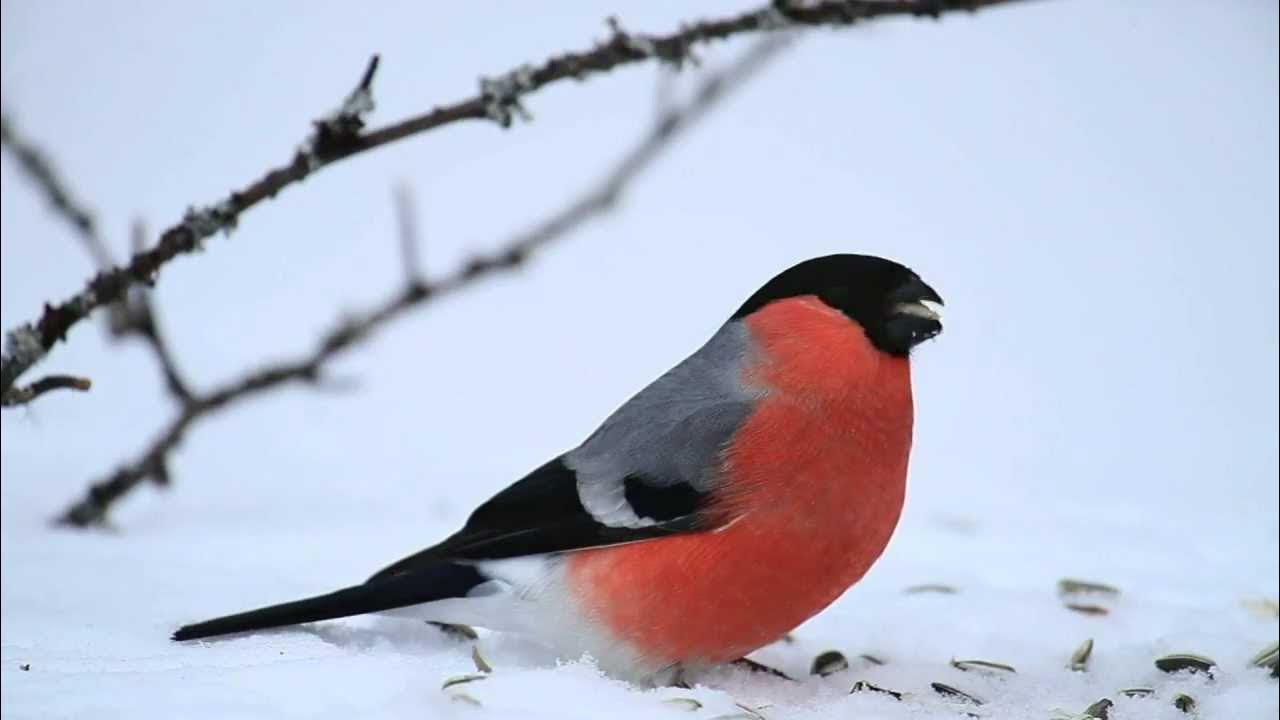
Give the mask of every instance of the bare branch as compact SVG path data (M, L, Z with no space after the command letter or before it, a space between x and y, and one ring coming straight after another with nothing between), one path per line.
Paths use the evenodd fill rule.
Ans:
M230 405L290 383L316 383L328 362L406 313L497 273L519 268L540 248L569 234L589 220L615 208L628 183L648 167L680 134L743 82L786 45L785 35L760 42L725 71L708 76L686 105L670 107L634 149L627 154L585 194L528 231L516 235L495 253L476 255L449 274L426 282L412 272L401 289L370 309L340 321L322 337L313 351L290 361L265 366L191 400L139 458L117 469L113 474L90 487L87 493L59 516L57 522L79 528L101 523L112 504L149 478L169 478L168 458L195 422ZM403 194L397 196L400 215L402 248L416 237L410 208Z
M7 407L22 405L30 402L41 395L52 390L66 389L84 392L89 390L92 382L87 378L65 375L49 375L27 386L11 388L0 399L0 405Z
M4 354L0 361L0 393L8 390L20 375L41 359L56 342L64 338L67 331L97 308L125 300L131 287L152 285L161 266L179 255L201 249L204 240L218 232L229 232L234 228L240 213L292 183L299 181L327 162L327 158L353 143L364 126L363 116L373 109L372 84L379 57L373 56L359 83L337 110L315 122L315 129L299 147L290 165L273 170L242 192L234 192L223 201L203 208L189 208L180 223L165 232L153 248L136 252L126 266L113 266L109 254L104 252L106 266L75 296L57 305L46 304L39 320L34 324L26 323L7 332ZM138 334L150 340L155 333L153 317L140 321L150 330L139 330Z
M653 59L677 65L689 59L692 46L745 34L793 27L846 26L882 16L938 16L947 11L976 9L1015 0L828 0L804 5L778 0L768 6L732 17L685 24L678 31L665 35L628 34L615 25L610 39L587 50L554 56L537 65L523 65L496 78L481 78L479 94L364 134L362 116L373 108L371 84L377 63L375 58L337 114L317 122L317 130L298 150L289 164L272 169L256 181L214 204L190 209L181 222L165 231L154 248L134 255L128 264L98 274L75 296L55 305L48 304L38 319L10 329L0 367L0 393L12 387L17 378L45 356L69 330L96 309L119 300L131 285L152 283L161 267L176 257L199 249L206 237L233 229L242 213L329 164L399 140L465 120L489 119L507 128L515 117L526 115L521 101L531 93L564 79L581 79L625 65Z
M148 344L156 357L168 391L181 406L193 401L193 395L178 368L167 341L158 324L148 288L132 288L126 294L125 299L112 305L109 328L114 338L138 337ZM145 226L141 221L134 221L131 245L137 250L145 248L147 234Z
M46 154L33 142L18 135L7 116L0 116L3 144L12 151L27 174L48 198L55 211L74 227L91 259L102 270L109 270L115 263L113 256L98 230L91 211L82 203L74 199ZM187 402L191 396L180 376L167 346L156 324L146 288L131 288L120 301L111 304L108 326L113 338L136 336L148 341L157 357L169 390L181 402ZM13 407L30 402L48 390L65 388L87 390L89 381L57 374L22 388L9 388L0 398L0 406ZM133 231L133 252L145 250L145 227L136 222Z
M20 136L12 124L7 114L0 114L0 142L12 152L23 170L41 190L56 213L63 218L74 228L98 268L110 268L114 262L105 244L99 235L93 214L75 198L44 153L32 142Z

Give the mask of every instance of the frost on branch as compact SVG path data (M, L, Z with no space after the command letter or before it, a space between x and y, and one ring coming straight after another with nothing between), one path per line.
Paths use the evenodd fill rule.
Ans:
M31 324L26 323L10 331L5 337L4 359L6 364L13 362L26 366L30 366L40 359L46 352L39 333Z
M537 87L533 77L534 69L532 65L524 64L507 73L494 78L481 77L479 82L481 95L484 99L486 116L504 128L509 128L514 116L518 115L522 120L529 121L531 116L521 103L520 97Z
M307 172L312 172L324 164L324 157L326 153L359 136L365 125L365 117L375 109L376 105L372 89L372 82L379 64L379 55L373 55L359 83L336 110L314 121L315 130L298 148L298 155L305 163Z
M66 375L51 375L24 387L10 387L0 394L0 407L12 407L26 404L43 394L50 391L64 389L87 391L91 385L91 381L82 377ZM42 342L40 332L28 323L8 332L5 340L4 357L4 366L13 367L17 362L29 366L41 360L47 351Z
M203 250L203 240L221 231L229 233L235 228L238 214L237 209L231 201L227 200L197 209L193 207L188 208L184 216L182 224L191 233L194 249Z
M643 58L656 58L678 70L682 69L686 62L698 67L700 61L691 51L689 42L684 41L661 44L648 35L631 33L622 28L620 21L611 15L606 21L612 33L611 43L618 44ZM686 23L681 28L682 33L688 31L689 27Z

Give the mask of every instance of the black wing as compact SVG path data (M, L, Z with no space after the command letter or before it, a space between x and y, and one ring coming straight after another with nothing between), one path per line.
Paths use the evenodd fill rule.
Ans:
M399 574L443 561L472 561L500 559L618 544L713 528L709 494L682 483L661 486L632 475L624 479L625 498L637 514L653 523L637 527L615 527L600 523L583 507L578 491L576 474L557 457L499 493L475 510L462 529L439 544L398 561L376 573L371 580Z

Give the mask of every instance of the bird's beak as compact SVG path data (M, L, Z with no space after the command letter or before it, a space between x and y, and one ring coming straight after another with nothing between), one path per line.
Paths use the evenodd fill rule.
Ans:
M941 322L941 310L944 304L943 300L934 289L919 279L915 278L894 292L891 297L896 301L892 308L893 314L901 314L935 322Z
M893 292L889 299L889 317L886 323L887 330L897 343L906 351L920 343L939 335L943 330L941 319L942 298L933 289L918 278L914 278Z
M895 314L903 314L939 322L941 321L941 310L943 303L940 301L923 299L915 301L898 303L893 309Z

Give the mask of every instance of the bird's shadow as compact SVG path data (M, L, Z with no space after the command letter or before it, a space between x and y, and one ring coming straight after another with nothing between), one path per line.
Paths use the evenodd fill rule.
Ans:
M209 638L201 641L211 643L227 642L251 636L270 638L313 637L328 645L350 652L367 652L387 649L406 654L420 654L426 652L457 652L465 657L472 647L480 648L484 656L497 667L541 668L550 669L572 660L560 656L551 648L527 636L511 633L497 633L480 630L480 638L472 639L422 620L387 617L372 617L359 624L348 621L311 623ZM781 683L786 686L800 686L804 675L787 676L768 665L751 667L754 663L746 660L706 669L693 676L697 683L715 687L746 687L762 680Z
M348 650L367 651L379 648L390 648L398 651L415 652L463 647L469 641L423 621L418 621L388 618L374 618L366 624L352 624L348 622L322 622L251 631L201 639L201 643L215 644L231 642L253 636L282 638L305 636L311 636L329 645Z
M281 628L269 632L281 635L308 635L334 647L350 651L365 652L380 649L388 649L409 654L456 651L465 656L473 646L481 648L484 656L495 663L531 668L554 668L562 659L550 648L530 638L517 634L488 632L480 629L480 638L471 639L424 621L398 618L374 617L365 624L353 624L348 622L318 623Z
M468 641L423 621L419 621L384 618L374 618L369 624L331 623L318 623L282 628L280 632L289 632L310 635L336 647L350 650L365 651L388 647L397 651L418 652L425 650L440 650L465 646Z

